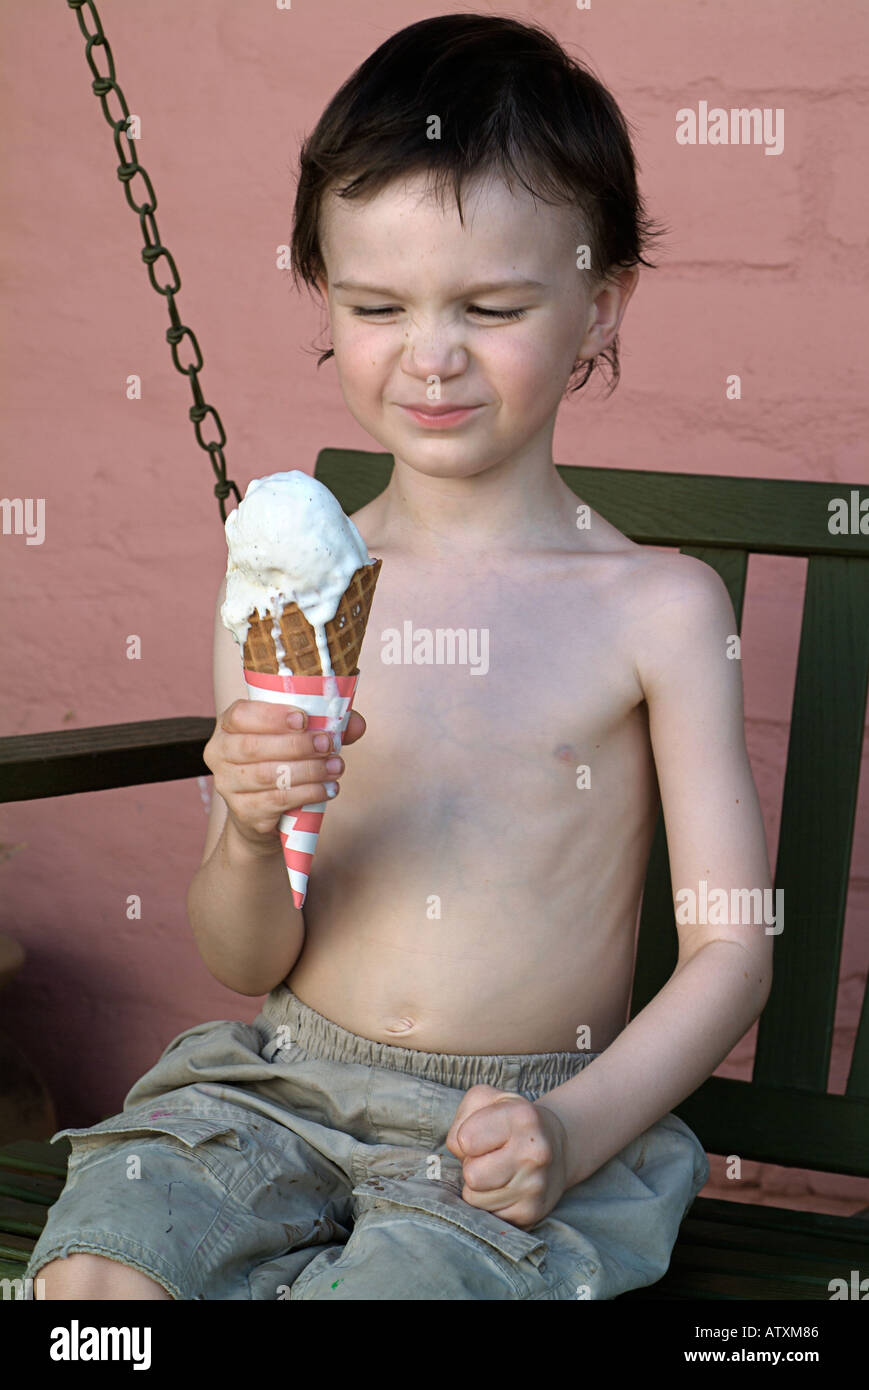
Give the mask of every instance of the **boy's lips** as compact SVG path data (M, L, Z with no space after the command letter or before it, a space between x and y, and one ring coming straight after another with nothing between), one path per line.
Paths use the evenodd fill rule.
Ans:
M421 406L405 403L399 403L403 408L415 411L417 413L434 416L442 415L459 411L479 408L475 405L452 404L446 405L442 404L436 407L428 406Z
M435 409L400 405L413 423L419 428L429 431L443 431L450 430L467 422L476 411L484 407L480 405L470 406L453 406L441 404Z

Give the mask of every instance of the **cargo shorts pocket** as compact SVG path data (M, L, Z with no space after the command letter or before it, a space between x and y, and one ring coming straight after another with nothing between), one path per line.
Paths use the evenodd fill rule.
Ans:
M195 1157L196 1163L204 1165L227 1191L232 1184L236 1168L216 1140L228 1145L235 1151L240 1151L242 1146L238 1131L230 1121L210 1119L196 1114L170 1110L171 1102L164 1105L156 1101L120 1113L89 1127L62 1129L52 1136L52 1143L64 1136L70 1141L71 1151L68 1161L67 1188L75 1182L83 1167L93 1159L98 1162L100 1151L115 1150L119 1140L129 1141L133 1152L137 1139L147 1141L157 1138L169 1141L181 1156Z
M515 1298L547 1297L546 1256L549 1250L545 1239L464 1201L450 1183L420 1178L405 1180L379 1176L365 1180L352 1190L358 1211L356 1229L344 1252L350 1252L355 1235L370 1250L377 1228L405 1220L408 1261L403 1277L413 1273L418 1290L414 1297L426 1297L419 1280L428 1279L431 1288L439 1291L428 1296L444 1298L504 1298L505 1281ZM456 1238L442 1243L439 1251L424 1238L427 1232Z

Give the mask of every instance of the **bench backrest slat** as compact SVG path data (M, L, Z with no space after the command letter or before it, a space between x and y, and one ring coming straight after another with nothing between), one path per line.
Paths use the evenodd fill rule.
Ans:
M754 1079L769 1085L793 1086L822 1092L827 1090L855 818L869 666L869 566L866 561L825 556L809 558L783 799L776 881L783 894L783 930L776 939L773 988L759 1024Z

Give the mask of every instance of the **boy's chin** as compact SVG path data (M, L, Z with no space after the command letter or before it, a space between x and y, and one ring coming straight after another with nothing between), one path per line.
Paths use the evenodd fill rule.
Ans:
M499 460L491 457L480 457L477 451L470 457L467 446L455 442L452 449L445 445L437 450L403 448L387 441L383 443L384 450L392 454L396 461L403 469L423 477L434 478L471 478L481 476L498 465Z

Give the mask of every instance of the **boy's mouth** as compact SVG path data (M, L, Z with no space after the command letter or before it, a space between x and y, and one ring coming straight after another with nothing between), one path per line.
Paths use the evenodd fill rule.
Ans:
M417 407L400 405L408 415L419 423L429 427L445 427L459 422L471 416L475 411L484 408L480 406L453 406L440 404L436 407Z

